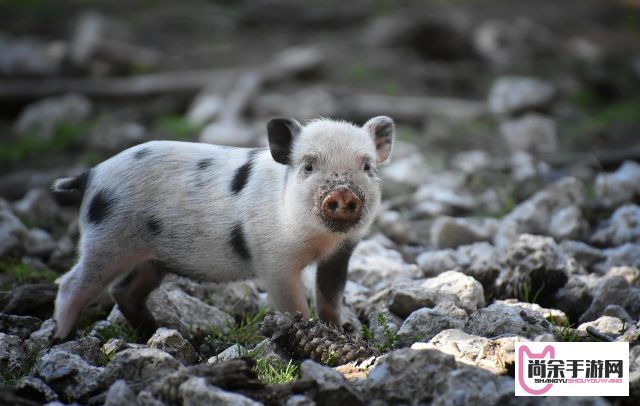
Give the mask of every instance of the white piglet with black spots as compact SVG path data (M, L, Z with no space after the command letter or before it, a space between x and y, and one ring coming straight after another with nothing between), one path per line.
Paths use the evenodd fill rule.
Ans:
M152 141L126 150L77 177L60 179L53 185L54 193L81 195L79 261L61 280L55 307L56 339L65 339L70 335L81 311L109 285L111 294L129 323L144 336L152 335L157 326L145 303L150 292L158 286L167 272L195 279L220 282L258 276L267 290L271 306L279 311L300 312L308 318L309 312L300 273L308 264L317 263L316 284L316 307L319 318L340 325L340 308L349 260L354 247L372 224L381 196L380 181L375 167L389 160L394 138L394 123L389 117L382 116L371 119L361 127L346 122L323 119L314 120L304 126L291 119L272 119L267 126L269 148L251 149L171 141Z

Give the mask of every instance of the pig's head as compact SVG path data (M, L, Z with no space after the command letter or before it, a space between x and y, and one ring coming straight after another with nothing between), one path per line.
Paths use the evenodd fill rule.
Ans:
M268 123L269 147L274 160L287 166L285 200L286 209L310 226L334 233L347 233L365 229L372 223L381 195L377 166L389 160L395 134L393 119L385 116L380 116L371 119L361 127L345 122L322 119L312 121L304 126L292 119L276 118Z

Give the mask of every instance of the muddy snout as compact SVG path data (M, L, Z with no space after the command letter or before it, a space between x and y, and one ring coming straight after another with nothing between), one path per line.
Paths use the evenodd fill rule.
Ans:
M321 209L325 216L332 220L348 222L356 222L361 218L363 209L363 204L360 198L353 193L347 186L339 186L326 196L322 202Z

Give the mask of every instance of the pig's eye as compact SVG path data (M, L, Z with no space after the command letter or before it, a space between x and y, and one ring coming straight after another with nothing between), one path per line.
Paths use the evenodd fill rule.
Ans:
M365 162L364 167L363 165L363 170L368 172L369 170L370 172L371 167L369 162Z
M308 162L304 163L303 169L307 172L311 172L313 169L313 164L311 162Z

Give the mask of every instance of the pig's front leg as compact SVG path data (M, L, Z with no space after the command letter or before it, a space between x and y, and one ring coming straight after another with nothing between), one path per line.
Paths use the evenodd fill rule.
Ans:
M268 299L274 309L283 312L288 312L292 314L300 311L303 315L304 319L309 319L309 310L303 284L301 280L301 270L297 267L291 268L286 266L273 264L271 271L266 273L263 279L268 295Z
M356 243L347 240L343 245L339 247L328 257L318 263L316 275L316 307L320 320L337 326L341 326L341 303L346 282L349 260Z

